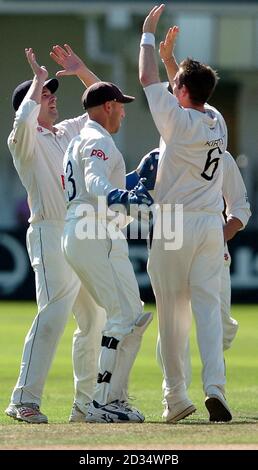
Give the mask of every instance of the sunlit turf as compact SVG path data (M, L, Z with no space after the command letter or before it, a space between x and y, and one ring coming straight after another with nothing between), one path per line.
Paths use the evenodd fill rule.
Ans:
M239 331L231 349L225 353L227 372L227 398L234 417L232 424L215 426L209 425L207 411L204 405L204 396L201 380L201 365L196 341L194 323L191 335L191 346L193 378L188 394L197 407L196 413L175 427L162 424L161 416L162 410L161 374L155 358L156 348L157 322L155 313L153 322L146 332L130 379L130 395L136 398L132 403L146 415L146 423L135 427L130 425L127 430L119 425L110 426L100 425L101 432L89 431L89 425L66 425L73 400L73 382L71 358L72 333L76 326L72 315L58 348L47 382L42 403L42 409L49 417L49 426L43 427L37 426L32 429L40 428L35 442L56 443L68 444L84 442L86 433L89 445L114 443L119 438L119 442L143 444L147 442L158 444L172 442L185 444L221 442L258 443L258 305L234 305L231 313L239 322ZM11 392L18 375L24 339L34 317L36 306L31 302L1 302L0 310L0 432L4 437L3 442L8 442L8 435L16 429L20 431L21 446L27 444L25 435L32 434L31 427L12 420L4 415L4 409L8 405ZM60 434L55 428L59 423L68 433ZM155 311L154 305L147 305L145 309ZM85 426L81 435L77 427ZM122 429L120 437L118 429Z

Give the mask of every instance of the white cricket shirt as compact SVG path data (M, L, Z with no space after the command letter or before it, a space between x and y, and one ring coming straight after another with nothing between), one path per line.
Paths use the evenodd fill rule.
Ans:
M38 120L41 105L32 100L26 100L20 105L15 117L13 129L8 139L8 145L13 158L14 164L22 183L27 191L30 203L31 215L29 221L31 223L43 220L55 220L64 221L66 210L66 206L62 181L63 177L63 160L64 154L70 142L80 131L83 127L87 119L87 113L77 118L66 120L54 125L57 130L55 134L39 125Z
M223 209L222 190L222 167L221 158L227 147L227 130L225 122L221 114L214 108L206 104L204 113L191 109L180 107L177 99L166 89L162 83L156 83L144 88L155 124L161 136L160 149L160 155L155 188L155 202L162 204L184 204L184 210L191 211L203 211L221 213Z
M108 194L111 190L116 188L125 189L125 163L122 154L117 148L112 137L108 131L95 121L88 119L80 135L74 138L67 149L64 160L65 186L65 191L68 209L67 216L67 220L75 216L76 207L81 204L87 204L91 206L93 211L99 215L98 197L103 196L105 201ZM105 213L106 207L107 206L103 207Z

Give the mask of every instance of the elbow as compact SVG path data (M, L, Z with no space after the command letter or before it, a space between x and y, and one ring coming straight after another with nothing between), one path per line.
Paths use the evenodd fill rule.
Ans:
M139 80L141 84L143 87L144 88L150 85L155 84L160 82L159 76L154 72L150 71L141 71L140 69L139 74Z
M139 80L142 86L145 87L149 85L149 78L148 76L145 72L141 72L140 70L139 75Z

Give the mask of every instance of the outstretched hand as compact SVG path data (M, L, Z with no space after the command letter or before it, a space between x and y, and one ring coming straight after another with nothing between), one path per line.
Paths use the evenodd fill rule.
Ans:
M143 26L143 33L145 33L147 32L155 34L158 22L161 15L166 5L162 4L158 6L155 6L150 12L145 19Z
M170 28L169 28L164 41L160 42L159 51L160 56L163 61L164 62L168 61L172 57L174 53L174 49L176 41L177 36L179 32L179 28L178 26L174 26Z
M63 70L58 71L56 74L57 77L72 75L78 75L85 66L84 62L80 58L80 57L75 54L71 47L65 43L64 48L58 45L53 46L51 53L50 51L50 56L55 62L63 67Z
M42 80L42 81L46 81L48 77L48 72L44 66L40 66L37 62L36 60L36 56L32 48L25 48L25 54L28 62L35 76L36 76Z

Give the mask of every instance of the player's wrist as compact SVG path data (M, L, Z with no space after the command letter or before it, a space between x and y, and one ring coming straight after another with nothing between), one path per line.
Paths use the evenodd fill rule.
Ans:
M142 35L141 39L140 46L149 45L155 48L155 35L153 33L147 32L143 32Z
M173 62L173 57L171 56L169 57L163 57L162 62L164 62L165 65L167 62Z
M166 57L165 57L161 59L164 64L167 65L165 64L170 64L175 62L175 59L173 55L172 56Z

